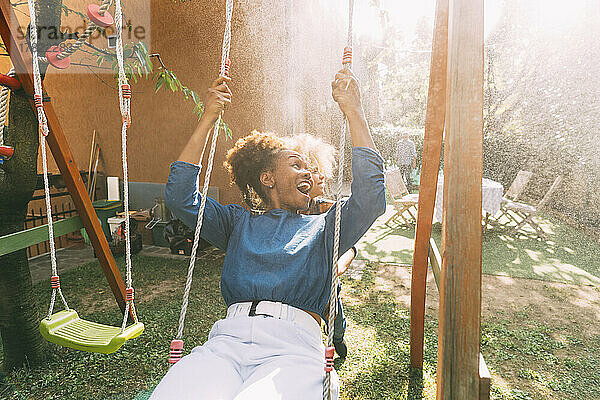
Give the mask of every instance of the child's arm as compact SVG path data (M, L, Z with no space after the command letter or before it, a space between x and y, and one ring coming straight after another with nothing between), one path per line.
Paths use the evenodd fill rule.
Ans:
M345 273L354 259L357 253L356 248L352 247L339 258L338 263L338 276L339 276Z

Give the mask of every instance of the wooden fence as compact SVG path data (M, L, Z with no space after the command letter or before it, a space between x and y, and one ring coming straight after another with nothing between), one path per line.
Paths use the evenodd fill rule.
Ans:
M52 191L51 196L53 222L78 215L68 191L64 190L62 191ZM46 208L43 191L39 195L37 190L28 206L28 211L24 226L24 230L40 226L48 223ZM83 240L79 232L75 232L55 237L55 245L56 249L64 248L72 245L75 241L79 241ZM49 240L27 247L27 253L28 259L36 256L48 253L50 250Z

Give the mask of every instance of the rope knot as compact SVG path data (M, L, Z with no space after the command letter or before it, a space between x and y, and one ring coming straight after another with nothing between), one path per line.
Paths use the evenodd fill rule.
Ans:
M351 64L352 62L352 47L348 46L347 45L344 49L343 53L342 64L344 65Z
M229 77L230 71L230 60L231 59L227 58L224 65L222 64L220 68L221 71L223 76Z
M54 275L50 277L51 284L51 288L54 289L59 289L60 287L60 279L58 275Z
M169 364L174 364L176 363L182 358L183 348L184 343L183 340L174 339L171 343L170 348L170 356L168 360Z
M125 300L128 302L130 302L134 300L134 288L132 287L128 287L130 288L126 288L126 293Z
M334 365L333 361L335 349L334 347L326 347L325 352L325 368L324 368L326 372L330 372L334 370L333 365Z

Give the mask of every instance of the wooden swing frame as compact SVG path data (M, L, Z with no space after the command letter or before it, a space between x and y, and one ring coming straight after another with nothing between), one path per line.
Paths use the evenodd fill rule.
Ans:
M123 313L125 309L125 284L120 274L114 258L110 250L108 242L103 232L98 218L86 189L58 118L51 102L47 101L44 105L49 131L46 140L70 194L82 224L86 230L108 283L118 305ZM19 30L18 20L9 0L0 0L0 35L4 43L24 92L28 96L32 109L36 111L33 98L34 89L31 52L30 54L28 44ZM14 234L17 238L22 232ZM133 318L133 311L129 311L132 318Z
M437 374L437 399L489 399L490 387L490 375L480 350L481 308L481 198L481 187L483 156L483 56L484 30L483 0L437 0L432 50L418 210L411 283L411 326L410 355L412 368L423 369L423 357L425 304L428 259L431 263L440 293ZM443 215L441 255L431 237L431 232L444 130L445 136Z

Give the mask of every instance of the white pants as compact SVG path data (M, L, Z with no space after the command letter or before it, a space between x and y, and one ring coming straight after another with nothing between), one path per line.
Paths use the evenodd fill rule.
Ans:
M157 386L149 400L177 399L222 400L318 400L323 398L324 364L324 347L321 341L321 332L318 323L306 312L281 303L260 302L256 308L256 314L267 314L273 317L249 316L250 303L238 303L229 307L226 319L217 321L213 326L206 344L195 348L172 367ZM331 372L332 399L338 399L339 393L338 377L335 370Z

